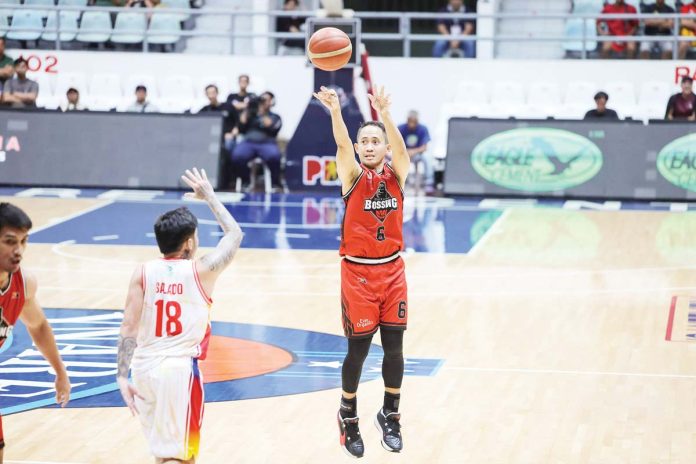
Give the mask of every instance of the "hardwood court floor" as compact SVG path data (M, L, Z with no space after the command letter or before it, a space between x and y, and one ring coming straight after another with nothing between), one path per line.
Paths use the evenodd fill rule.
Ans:
M367 463L402 463L543 464L693 463L696 459L696 345L664 339L671 298L696 294L696 213L642 212L584 212L549 209L508 209L469 254L413 254L406 257L411 311L405 349L408 356L444 358L445 364L434 377L405 377L402 404L405 451L399 456L382 450L371 418L381 403L381 379L360 384L359 401ZM213 319L296 328L339 335L339 266L336 252L243 249L216 288ZM339 389L305 394L207 404L200 463L312 463L349 462L339 449L335 419ZM41 409L5 416L6 462L136 463L151 462L138 424L123 407L71 409ZM153 248L132 246L30 244L24 266L39 275L41 303L46 307L112 309L122 307L129 275L137 262L156 256ZM47 223L52 215L66 215L94 205L96 201L28 199L21 202L39 225Z

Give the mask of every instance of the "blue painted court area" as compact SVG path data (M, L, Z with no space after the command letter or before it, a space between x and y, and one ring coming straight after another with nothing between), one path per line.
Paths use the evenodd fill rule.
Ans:
M337 250L340 242L340 231L344 210L343 200L334 197L294 196L260 201L253 198L245 199L226 205L246 233L242 247L269 249ZM146 201L116 201L34 233L31 237L33 243L59 243L69 241L82 244L154 245L153 225L157 217L164 212L182 205L187 205L199 219L199 237L201 246L210 247L218 242L221 231L208 207L204 203L183 201L172 198L162 198ZM451 200L414 199L406 202L404 222L405 249L421 252L467 253L481 235L482 228L490 226L501 213L497 211L485 211L475 207L460 205Z
M65 220L32 234L32 241L40 243L59 243L68 241L84 244L155 245L152 226L157 217L165 211L184 205L188 206L200 219L199 238L202 246L214 246L218 241L221 231L208 207L200 202L184 201L182 191L25 188L2 188L0 195L45 198L95 198L112 201L105 206ZM696 210L696 203L680 202L632 202L610 201L596 202L577 200L550 199L458 198L420 198L406 198L404 209L404 237L406 250L420 252L467 253L498 219L504 209L511 207L558 208L572 210L636 210L685 212ZM289 194L279 195L220 193L222 200L243 228L245 237L242 247L249 248L313 250L338 250L341 224L345 206L338 191L332 196L313 194Z

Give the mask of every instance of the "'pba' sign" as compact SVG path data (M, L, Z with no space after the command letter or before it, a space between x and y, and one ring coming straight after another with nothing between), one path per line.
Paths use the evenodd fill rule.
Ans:
M338 176L335 156L305 156L303 159L303 184L309 186L315 185L319 184L323 186L331 186L340 185Z

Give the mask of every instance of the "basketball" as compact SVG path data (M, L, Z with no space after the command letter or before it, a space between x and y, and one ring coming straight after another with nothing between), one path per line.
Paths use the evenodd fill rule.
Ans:
M352 54L352 45L350 40L346 33L334 27L326 27L316 31L310 38L307 51L310 61L318 68L325 71L334 71L339 69L346 65L350 59Z

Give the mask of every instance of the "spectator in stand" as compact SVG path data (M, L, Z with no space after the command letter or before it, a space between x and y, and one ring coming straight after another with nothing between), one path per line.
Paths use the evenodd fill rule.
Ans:
M638 20L629 18L621 19L607 19L597 18L597 28L599 36L633 36L636 32L639 24ZM635 58L636 46L636 41L619 42L601 41L601 58L609 58L611 52L621 53L625 53L626 59ZM633 6L625 3L625 0L615 0L615 3L606 3L601 14L637 14L637 9Z
M680 20L680 36L696 36L696 18L685 18ZM679 42L679 46L678 55L680 59L684 59L691 48L696 47L696 41L685 41L683 42ZM696 0L695 0L690 3L682 5L681 14L696 14Z
M159 109L153 104L147 100L147 88L143 85L138 85L135 90L136 101L126 109L127 112L146 113L154 113L159 112Z
M672 19L658 19L658 14L675 14L675 9L666 4L664 0L655 0L657 2L645 5L642 9L642 13L647 14L656 14L655 19L645 19L645 29L644 34L647 36L671 36L673 32L674 23ZM658 52L662 59L672 59L673 41L669 41L654 42L650 41L642 42L640 48L640 59L650 59L652 51Z
M606 107L607 102L609 98L608 94L606 92L600 91L594 97L596 108L587 112L584 117L585 120L603 119L606 120L618 120L619 118L617 112L613 110Z
M293 17L278 17L276 23L276 28L277 32L292 32L296 33L303 32L305 17L291 16ZM305 39L281 39L278 49L278 55L303 55L305 52ZM283 11L294 11L298 10L300 5L298 0L284 0Z
M248 106L249 101L256 96L254 94L247 91L250 81L249 75L243 74L238 77L239 91L236 93L230 94L227 98L226 103L236 110L238 116L240 116L243 111L245 111Z
M73 111L84 111L88 109L79 101L80 96L79 92L76 88L72 88L72 87L67 90L66 95L66 101L60 105L60 109L64 112Z
M88 3L89 6L108 7L121 7L126 6L129 0L89 0Z
M437 57L450 56L463 56L469 58L474 58L476 54L476 46L474 40L445 39L436 41L433 50L433 56ZM443 16L438 22L437 27L439 34L446 35L466 36L475 34L475 21L468 19L450 19ZM440 12L453 14L454 13L462 13L473 12L465 7L462 0L449 0L448 5L440 10Z
M28 65L26 60L22 58L18 58L14 63L14 69L16 77L6 82L3 89L3 103L11 106L15 108L36 108L36 101L39 91L39 87L38 83L27 78L26 75L28 69Z
M136 7L153 8L161 6L161 0L127 0L126 7Z
M271 92L266 91L258 97L250 98L246 108L241 114L240 119L239 132L244 135L244 139L237 144L232 155L232 161L236 175L242 179L243 187L247 190L250 180L250 175L248 162L259 156L270 169L273 187L282 190L280 182L280 171L281 153L278 147L276 137L282 125L282 121L280 116L270 111L275 103L274 96Z
M237 112L226 103L218 101L219 92L218 87L213 84L209 84L205 89L209 104L200 109L199 114L220 113L223 119L223 138L220 156L220 165L219 184L222 189L227 189L232 179L232 173L231 156L234 150L238 133L238 123Z
M431 158L427 153L428 144L431 139L427 127L419 123L419 117L418 112L413 110L408 113L407 122L398 126L398 128L404 140L412 163L416 164L422 161L424 169L425 185L426 192L433 192L433 187L434 174L433 167L433 162Z
M666 112L665 119L670 120L696 120L696 96L693 92L693 79L688 76L684 76L681 81L682 92L671 96L668 102Z
M7 80L12 78L14 74L14 61L12 58L5 54L5 38L0 36L0 88Z

